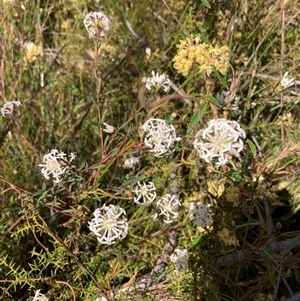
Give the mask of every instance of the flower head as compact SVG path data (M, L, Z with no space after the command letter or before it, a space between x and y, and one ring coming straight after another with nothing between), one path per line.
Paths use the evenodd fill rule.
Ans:
M103 124L104 126L103 131L107 133L113 133L115 129L114 127L104 122Z
M146 87L149 91L154 87L157 92L161 87L166 94L169 90L170 86L170 80L163 74L156 73L156 75L154 71L152 71L152 77L147 78Z
M145 51L147 56L150 57L151 55L151 48L150 47L146 47Z
M201 202L196 202L198 203L192 203L190 204L189 213L190 219L194 222L195 226L204 228L208 226L212 223L212 216L215 214L210 213L208 210L210 206L211 205L206 205Z
M43 294L40 293L40 289L36 291L33 301L47 301L50 299L48 298Z
M3 107L1 109L1 113L4 118L6 114L11 114L21 105L20 101L10 101L5 103L4 103Z
M219 46L214 47L211 45L205 43L201 43L200 35L193 35L184 40L181 40L179 45L177 45L178 50L177 55L173 59L174 63L174 67L179 72L185 76L187 76L192 69L196 65L201 72L205 72L208 76L212 71L214 67L224 74L229 64L228 46L217 47Z
M140 159L136 157L132 157L130 158L125 160L124 164L124 168L131 169L136 165L139 165L140 163Z
M32 42L27 42L25 43L24 44L25 54L24 58L25 64L32 63L37 60L38 57L42 55L42 46L40 45L36 45Z
M66 154L55 149L52 149L50 153L44 155L43 160L43 164L38 165L42 168L41 171L44 177L48 180L50 179L50 175L52 176L54 184L55 183L59 183L61 180L61 176L67 172L69 170L70 166L70 162L75 159L75 154L71 153L69 161Z
M144 204L149 204L153 202L156 198L156 188L154 184L155 183L150 182L149 181L147 185L144 181L142 185L139 181L137 184L138 184L133 191L136 196L134 198L134 202L138 204L142 203L140 202L141 198Z
M170 257L171 262L175 263L176 267L176 269L179 273L179 271L183 271L187 269L188 263L188 252L186 249L180 250L182 249L175 249L173 254Z
M165 216L164 217L164 222L166 223L170 223L174 221L178 216L179 215L178 210L179 206L181 206L180 202L179 201L176 197L175 195L166 194L165 196L160 199L157 203L157 210L159 211L159 215Z
M110 245L115 243L116 239L122 240L127 235L128 229L128 224L126 216L126 213L124 209L114 205L107 205L109 206L104 205L103 207L95 210L94 215L95 217L89 223L89 229L97 236L97 240L101 243Z
M108 31L109 29L110 22L106 15L102 12L91 12L86 15L86 16L83 22L84 22L85 27L88 32L90 37L94 39L105 36L104 35L104 31Z
M173 125L169 124L164 120L151 118L143 124L142 128L146 134L144 140L145 146L151 150L149 151L154 153L154 156L159 157L167 153L169 154L173 152L174 148L174 143L182 138L176 137L176 133L175 129Z
M196 138L194 142L194 146L197 151L199 156L204 159L208 163L212 163L212 161L215 157L217 159L216 166L224 165L227 163L228 159L232 157L232 155L239 157L239 152L242 151L244 146L242 138L246 136L245 132L236 121L231 121L224 119L217 119L209 121L207 128L201 130L197 133Z
M288 72L285 72L285 73L280 83L283 88L285 89L289 87L294 85L295 81L295 78L290 78L292 79L287 78Z
M224 244L229 246L231 245L235 245L235 246L239 245L239 241L236 238L233 232L232 232L225 228L222 229L222 230L217 233L217 234L220 239Z

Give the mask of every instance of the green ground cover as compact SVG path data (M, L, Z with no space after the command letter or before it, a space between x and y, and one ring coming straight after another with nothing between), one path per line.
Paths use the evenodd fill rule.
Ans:
M205 301L234 300L297 300L300 286L300 158L300 62L300 6L298 1L224 0L145 0L123 1L42 0L8 1L0 0L0 279L0 300L79 300L90 301L120 300Z

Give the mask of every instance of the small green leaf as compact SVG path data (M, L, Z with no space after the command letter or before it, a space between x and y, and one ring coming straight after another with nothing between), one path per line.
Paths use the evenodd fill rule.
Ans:
M92 127L95 133L99 136L101 135L100 132L99 127L94 125L92 125Z
M202 235L195 239L191 244L191 246L197 246L199 244L204 244L209 238L209 236L205 234L202 234Z
M296 268L292 269L294 270L294 275L298 283L300 281L300 277L299 272Z
M156 282L158 282L164 278L166 276L167 272L168 271L165 271L163 272L158 276L156 280L158 281Z
M40 197L38 199L39 201L45 199L48 193L47 191L44 191Z
M273 253L272 246L270 242L267 242L265 247L264 250L267 255L269 255L269 258L271 258L274 264L276 262L273 258Z
M62 212L76 214L77 212L77 210L73 208L72 209L68 209L62 210Z
M195 239L191 244L191 246L195 246L198 245L201 239L201 237L199 237Z
M252 141L248 139L247 142L250 149L254 157L256 157L257 153L257 150L255 145Z
M213 66L212 69L214 73L225 88L228 89L228 85L225 77Z
M278 288L277 287L277 278L274 270L270 270L269 268L269 274L271 283L274 289Z
M207 95L209 94L205 95L205 98L217 106L219 106L220 105L218 100L211 95Z
M120 152L118 148L114 148L116 149L113 149L109 155L112 159L114 157Z
M205 6L210 9L211 7L208 1L206 0L201 0L202 4Z
M89 168L93 169L103 169L107 166L104 164L98 164Z
M102 80L100 79L97 84L97 94L100 94L101 89L102 85Z
M187 133L188 134L190 133L195 126L199 123L200 119L199 112L196 112L192 118L188 126Z
M196 158L196 164L199 169L202 165L199 159L200 158Z
M229 170L228 172L228 176L234 183L239 184L243 181L244 177L243 173L241 171Z
M126 179L123 183L123 185L128 185L134 183L134 184L138 182L143 180L144 176L138 176L140 177L135 177L128 179L124 178Z
M110 138L110 135L107 135L105 138L104 142L104 146L107 146L107 144L110 140L111 136Z
M207 101L203 103L200 107L200 118L202 118L205 114L209 107L209 103Z
M274 262L273 262L272 258L266 257L265 260L265 264L268 269L269 269L273 266Z

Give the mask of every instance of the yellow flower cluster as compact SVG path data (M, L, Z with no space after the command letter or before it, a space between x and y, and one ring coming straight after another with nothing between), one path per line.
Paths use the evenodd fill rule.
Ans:
M217 234L223 243L229 246L232 245L236 246L240 244L239 243L233 233L228 230L229 229L223 228L222 230L217 233Z
M174 16L175 15L179 14L181 10L182 10L186 7L186 3L187 4L185 0L168 0L168 4L169 10L165 5L165 9L162 12L162 16L165 18L169 18Z
M27 42L25 45L25 50L26 50L24 58L25 63L33 63L37 58L39 56L42 54L42 48L39 44L38 46L31 42Z
M112 55L116 55L117 51L117 50L116 46L103 42L99 45L98 52L98 53L102 53L100 52L104 51L109 54Z
M200 36L192 36L185 40L181 40L179 45L177 45L178 50L177 55L173 58L174 64L174 68L178 70L182 74L186 76L195 64L199 65L199 70L206 73L208 76L212 71L213 66L217 69L224 75L229 64L228 46L217 47L204 43L200 43Z
M239 205L240 189L237 187L233 185L231 185L226 189L225 198L226 196L226 201L232 203L233 207L238 207Z
M273 298L272 294L268 294L258 293L253 300L254 301L272 301L273 299ZM281 301L283 300L287 300L283 297L281 297L280 299Z

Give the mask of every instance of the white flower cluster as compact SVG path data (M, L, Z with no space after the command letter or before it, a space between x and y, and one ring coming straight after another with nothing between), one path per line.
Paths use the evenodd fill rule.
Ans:
M94 217L89 224L89 229L95 234L97 238L100 243L110 245L116 242L116 238L121 240L126 237L128 230L128 224L126 216L126 213L124 209L118 206L112 205L105 205L101 208L99 208L94 211Z
M156 188L154 184L155 183L150 182L149 181L147 185L144 181L142 185L139 181L137 184L138 184L133 191L136 196L134 198L134 202L138 204L141 204L140 200L142 199L144 205L145 204L149 204L153 202L156 198Z
M246 136L245 132L236 121L232 121L225 119L218 119L209 121L207 128L201 130L197 133L196 138L194 142L194 146L197 151L199 156L204 159L208 163L212 163L213 159L217 159L216 166L226 165L228 159L232 157L232 155L239 157L239 152L242 151L244 146L243 141L241 138L245 138Z
M152 77L147 78L146 87L149 92L154 87L157 92L161 87L166 94L169 91L170 87L170 80L163 74L156 73L156 75L154 71L152 71Z
M144 140L145 146L150 149L154 156L159 157L167 153L168 155L174 151L174 143L182 139L176 136L176 132L174 127L172 124L168 124L165 120L161 119L157 119L151 118L142 125L141 128L146 134Z
M116 242L117 238L121 240L127 235L128 229L128 224L125 210L118 206L112 205L107 206L105 205L101 208L96 209L93 213L95 217L89 222L89 228L96 236L100 243L110 245ZM178 209L181 204L177 198L173 195L167 194L156 203L157 212L154 217L163 216L165 223L171 223L179 216ZM139 182L133 191L136 196L134 198L134 202L140 204L150 204L155 201L156 195L156 188L153 182L144 183Z
M157 209L159 212L158 216L162 215L164 218L164 222L166 223L170 223L172 222L177 218L179 214L178 210L179 206L181 206L180 202L176 197L175 195L166 194L165 196L160 199L157 203Z
M91 12L86 15L86 16L83 22L84 22L85 27L88 32L90 37L94 39L105 36L104 31L108 31L109 29L110 22L106 15L102 12Z
M190 219L194 222L195 226L204 228L208 226L212 223L213 219L212 217L214 214L209 212L208 210L210 206L211 205L206 205L201 202L197 202L195 205L195 203L191 203L190 205L189 212Z
M47 301L50 299L48 298L43 294L40 293L40 289L36 291L33 301Z
M130 158L125 160L124 164L124 168L131 169L135 166L140 164L140 159L136 157L132 157Z
M172 261L175 265L178 272L186 270L188 266L188 259L189 257L188 252L186 249L180 250L182 249L175 249L173 254L170 257L171 263Z
M166 194L165 196L160 198L156 204L157 213L153 217L155 220L159 216L163 216L165 223L171 223L177 218L179 214L178 210L181 205L179 200L177 199L175 195ZM142 185L139 181L133 190L133 192L135 195L134 199L134 203L146 205L152 204L155 200L157 195L156 190L154 183L150 182L147 183L143 182ZM142 199L142 204L141 202Z
M56 149L52 149L50 153L44 155L43 160L43 164L38 165L42 168L41 171L44 177L48 180L50 179L50 175L52 176L54 184L55 183L59 183L62 179L61 180L62 175L66 173L70 168L70 162L74 160L75 156L72 152L70 156L69 157L69 161L66 154L62 152L60 152Z
M285 89L289 87L294 85L295 81L295 78L290 78L292 79L287 78L288 74L288 72L285 72L285 73L280 83L283 88Z
M4 103L3 107L1 109L1 113L4 118L6 114L12 114L15 110L17 108L21 105L20 101L10 101L5 103Z

